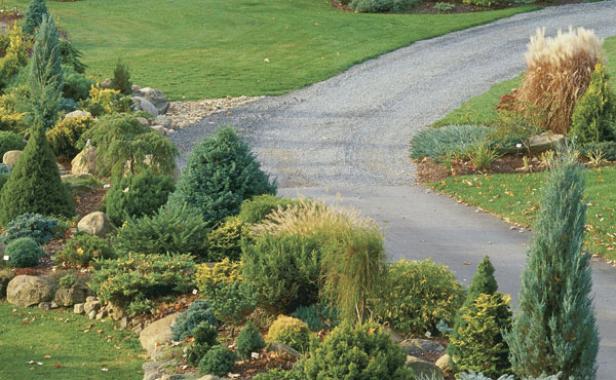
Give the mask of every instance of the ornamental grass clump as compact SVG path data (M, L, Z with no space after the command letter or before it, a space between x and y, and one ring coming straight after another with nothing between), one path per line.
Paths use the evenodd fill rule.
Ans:
M545 28L537 30L535 35L531 38L525 58L528 67L521 86L515 95L518 108L542 128L560 134L566 134L570 128L573 111L577 101L585 92L591 80L591 76L596 65L604 62L604 54L601 41L593 31L582 28L570 29L566 32L559 31L555 37L546 37Z

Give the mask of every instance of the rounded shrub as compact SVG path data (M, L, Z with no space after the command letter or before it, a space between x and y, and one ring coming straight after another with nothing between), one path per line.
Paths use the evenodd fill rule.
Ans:
M279 209L284 209L293 204L298 203L291 199L283 198L268 194L263 194L244 201L241 206L238 217L242 222L250 224L259 223L273 211Z
M230 372L234 366L236 357L234 352L223 346L218 345L211 348L202 358L199 363L199 369L202 374L210 374L218 376L223 376Z
M8 131L0 131L0 156L3 156L7 151L14 150L21 150L25 147L26 143L21 135L14 132Z
M107 259L115 257L115 253L108 241L97 236L85 233L79 233L71 239L67 241L63 249L55 254L54 259L56 263L72 266L88 266L93 260L100 259Z
M367 324L352 325L345 323L334 329L319 346L317 346L301 364L305 377L309 379L377 379L408 380L415 379L413 371L405 366L406 355L398 345L390 340L390 336L377 325Z
M260 332L257 328L252 322L248 322L242 329L239 334L236 340L236 350L240 357L246 359L251 357L251 353L259 351L266 346Z
M56 218L48 217L35 213L26 213L16 217L7 224L1 237L2 241L7 242L22 237L29 237L35 240L39 245L43 245L62 234L64 228Z
M281 234L277 235L264 235L257 238L254 242L244 244L242 257L243 265L242 275L244 279L253 290L257 301L257 305L273 313L290 313L300 306L310 305L318 301L321 271L320 262L322 243L317 236L309 236Z
M157 175L150 170L146 170L136 175L124 177L115 183L106 195L105 201L106 213L115 225L120 225L129 218L136 218L147 215L152 215L166 203L169 195L174 189L174 183L172 177L165 175Z
M40 260L43 256L43 251L34 239L27 237L21 237L23 238L18 238L8 243L5 250L5 256L9 256L8 263L9 265L16 268L24 268L37 266Z
M82 134L92 126L94 119L90 116L80 116L76 117L65 118L58 123L46 133L49 142L52 149L57 156L61 156L69 159L74 157L79 151L77 144Z
M463 302L464 298L464 291L452 272L444 265L437 264L430 260L414 261L402 260L390 266L380 301L373 306L374 315L381 321L389 323L392 328L403 333L422 335L428 332L435 334L439 333L436 327L440 320L452 326L456 312Z
M175 192L171 197L170 201L182 204L187 204L200 210L205 218L212 226L216 225L229 215L237 214L243 201L257 195L264 194L274 194L276 190L276 185L270 182L268 176L260 169L260 165L246 143L242 141L232 128L222 128L213 136L206 139L192 151L186 167L183 171Z
M310 342L310 329L306 323L299 319L283 315L280 315L272 324L268 330L267 339L271 343L276 342L285 344L293 348L298 351L303 352L307 350Z
M205 301L201 300L197 300L191 304L188 309L179 315L171 329L172 331L172 336L173 340L179 341L191 336L192 332L200 323L205 322L213 326L217 326L218 321L216 319L213 314L210 305Z
M232 260L239 260L241 253L241 245L242 235L245 225L240 218L233 216L234 217L229 217L220 225L208 234L208 257L210 261L219 261L225 258L228 258Z
M62 93L64 98L71 99L75 101L84 100L88 98L90 90L94 82L81 73L79 73L70 65L62 65L63 77L63 84Z
M114 242L114 248L120 253L136 252L150 254L178 254L189 253L198 259L207 258L207 234L209 230L200 213L187 207L179 207L172 205L163 206L156 214L149 216L144 216L138 219L130 219L119 231Z
M194 342L190 347L188 353L187 358L190 363L197 366L201 360L210 349L217 344L218 331L216 327L204 321L198 324L192 331L191 334L194 338Z

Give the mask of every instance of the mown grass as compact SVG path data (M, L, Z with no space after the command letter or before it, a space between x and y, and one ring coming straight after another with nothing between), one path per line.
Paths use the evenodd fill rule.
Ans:
M326 79L359 62L414 42L534 9L527 7L463 14L405 14L401 15L359 14L341 11L332 7L329 0L142 0L138 1L116 0L84 0L76 2L47 2L61 25L84 54L84 60L90 67L89 72L98 78L110 77L117 58L121 58L130 66L135 82L161 88L173 99L186 98L190 99L245 95L275 95ZM6 0L6 5L25 9L30 0Z
M484 210L502 217L505 221L531 227L539 207L542 192L541 190L546 177L546 173L532 173L530 174L516 174L474 175L468 176L450 177L433 185L435 189L451 196L469 205L479 207ZM585 196L588 204L585 247L591 252L612 260L616 260L616 194L613 190L616 183L616 167L606 167L586 171L586 191Z
M82 379L99 379L130 380L141 379L143 375L141 368L143 360L139 343L135 336L124 331L115 331L110 323L92 321L68 311L45 311L35 308L22 309L6 303L0 303L0 367L0 379L6 380L29 379L53 380Z
M504 174L451 177L433 185L434 188L467 204L481 208L500 217L509 222L531 227L538 209L545 173L535 173L533 174ZM616 193L613 189L616 184L616 167L587 170L587 179L586 198L588 202L586 247L590 252L599 254L609 259L616 259ZM520 83L520 78L496 84L487 92L468 101L434 125L438 126L456 124L490 124L496 121L496 106L501 96L505 94ZM612 84L616 89L616 38L610 38L605 41L606 54L608 59L608 69L612 77Z

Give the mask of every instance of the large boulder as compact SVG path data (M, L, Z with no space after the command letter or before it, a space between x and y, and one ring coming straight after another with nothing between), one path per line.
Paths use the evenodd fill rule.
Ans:
M3 156L2 163L8 166L8 167L12 167L15 165L22 153L22 151L20 150L11 150L6 152L5 152Z
M164 93L158 89L153 88L149 87L139 89L136 93L137 95L145 99L155 106L157 110L158 114L165 114L167 111L170 105Z
M533 136L529 138L528 143L530 151L534 153L539 153L548 150L553 149L557 147L564 142L565 136L561 134L556 134L550 131L546 131L538 135Z
M88 294L87 289L79 285L75 285L70 287L60 287L56 292L54 297L54 301L57 305L67 307L84 302Z
M0 299L4 299L6 296L7 287L10 281L15 277L14 272L8 269L2 269L4 270L0 270Z
M171 342L172 338L171 328L175 321L179 313L175 313L158 320L152 323L142 330L139 336L139 340L142 346L147 352L149 356L153 355L161 345Z
M25 275L18 275L9 282L7 289L7 301L12 304L22 307L26 307L38 304L42 302L50 302L53 296L54 284L50 278Z
M445 352L445 347L438 342L432 340L422 339L408 339L400 342L399 345L407 355L416 356L425 356L428 354L441 354Z
M133 96L132 98L134 107L136 110L140 110L145 112L155 117L159 115L158 110L150 101L143 97L139 96Z
M71 112L70 112L65 115L64 118L65 119L79 118L86 117L90 117L92 116L90 112L81 110L76 110Z
M407 354L405 365L413 370L413 371L418 378L424 377L433 380L444 380L443 374L439 368L433 364L429 362Z
M83 232L101 237L105 236L109 233L113 231L114 228L110 220L105 213L100 211L96 211L86 215L79 221L77 227L78 231Z
M454 364L451 358L448 354L443 354L435 363L435 365L445 374L453 374L454 368Z
M87 175L91 175L95 174L96 170L96 149L88 141L86 145L82 151L78 154L75 157L71 162L71 174L76 176Z

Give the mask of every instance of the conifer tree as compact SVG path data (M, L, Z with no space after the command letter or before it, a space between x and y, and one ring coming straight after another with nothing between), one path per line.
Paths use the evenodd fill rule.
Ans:
M494 268L488 256L485 256L478 266L467 292L465 303L465 305L472 304L480 294L484 294L493 295L498 289L497 281L494 276Z
M583 200L584 182L582 170L573 157L565 157L552 172L546 185L541 209L534 229L535 235L527 256L527 266L523 274L519 310L514 321L512 331L507 338L511 350L510 358L514 373L523 378L560 373L563 379L573 378L582 380L595 379L598 336L590 293L592 284L589 254L582 251L585 221L586 206Z
M48 15L49 13L46 5L45 0L32 0L29 5L28 9L26 13L25 20L22 29L25 34L34 35L37 29L41 24L44 16Z
M52 17L45 15L37 32L31 60L31 69L29 81L34 120L34 125L42 127L45 130L53 126L56 120L62 93L62 74L60 50L58 34L55 24Z
M61 181L55 157L47 140L45 132L49 116L57 111L50 112L57 106L58 77L54 72L59 65L59 58L57 48L57 32L52 19L45 16L37 35L33 53L30 82L32 86L34 121L29 140L22 154L12 170L9 178L0 193L0 223L5 224L17 216L28 212L46 215L58 215L69 216L74 213L74 206L68 190Z
M498 285L494 275L495 270L487 255L479 264L471 282L464 304L458 312L448 347L448 352L459 372L479 372L492 377L497 377L507 372L511 367L508 357L509 352L507 343L503 334L511 329L511 311L509 306L510 296L497 292Z
M186 204L201 211L209 225L216 225L229 215L237 214L243 201L257 195L276 193L276 184L270 182L268 176L260 169L260 165L246 143L242 140L230 126L221 129L213 136L206 139L192 151L186 166L169 201L176 204Z

